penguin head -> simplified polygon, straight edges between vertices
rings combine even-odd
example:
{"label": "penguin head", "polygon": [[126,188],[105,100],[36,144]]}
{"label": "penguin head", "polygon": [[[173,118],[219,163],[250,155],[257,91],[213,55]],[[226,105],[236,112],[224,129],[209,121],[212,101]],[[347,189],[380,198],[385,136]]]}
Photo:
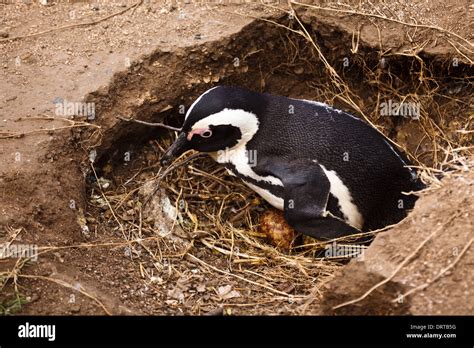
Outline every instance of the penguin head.
{"label": "penguin head", "polygon": [[241,88],[224,86],[219,86],[210,89],[197,98],[187,111],[181,133],[176,140],[161,158],[161,164],[165,165],[185,152],[192,149],[201,152],[211,153],[223,150],[236,148],[245,144],[257,133],[259,126],[259,118],[265,105],[261,94],[255,93]]}

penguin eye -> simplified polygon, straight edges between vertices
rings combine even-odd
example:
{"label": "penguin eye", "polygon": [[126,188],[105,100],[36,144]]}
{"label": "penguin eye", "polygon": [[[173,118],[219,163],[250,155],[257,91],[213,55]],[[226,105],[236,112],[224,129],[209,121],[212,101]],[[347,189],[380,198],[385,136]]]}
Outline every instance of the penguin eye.
{"label": "penguin eye", "polygon": [[212,132],[211,130],[207,130],[203,132],[200,135],[204,138],[208,138],[212,136]]}

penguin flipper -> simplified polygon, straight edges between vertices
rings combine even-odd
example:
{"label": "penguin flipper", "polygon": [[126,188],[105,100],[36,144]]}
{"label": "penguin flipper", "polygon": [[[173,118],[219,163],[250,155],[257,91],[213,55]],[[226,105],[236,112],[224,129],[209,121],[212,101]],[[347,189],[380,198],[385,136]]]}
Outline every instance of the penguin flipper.
{"label": "penguin flipper", "polygon": [[330,192],[330,182],[320,165],[312,160],[308,159],[298,159],[289,162],[277,161],[269,161],[265,169],[266,173],[276,176],[282,181],[284,189],[284,216],[289,225],[295,229],[296,231],[321,240],[327,240],[341,237],[361,232],[359,230],[351,226],[341,219],[333,215],[326,210],[328,200]]}

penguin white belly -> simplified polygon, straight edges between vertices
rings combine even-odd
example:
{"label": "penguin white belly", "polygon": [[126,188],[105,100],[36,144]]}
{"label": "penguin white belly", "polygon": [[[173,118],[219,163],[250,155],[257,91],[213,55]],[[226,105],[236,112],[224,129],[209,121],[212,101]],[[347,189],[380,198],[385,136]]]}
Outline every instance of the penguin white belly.
{"label": "penguin white belly", "polygon": [[346,220],[351,226],[361,229],[363,225],[364,220],[358,208],[353,202],[352,196],[348,188],[342,181],[335,171],[327,170],[324,166],[320,164],[321,167],[325,173],[330,183],[330,192],[333,196],[337,198],[340,209]]}
{"label": "penguin white belly", "polygon": [[247,182],[243,180],[245,184],[258,194],[270,204],[277,209],[282,210],[284,210],[284,200],[281,198],[274,195],[267,190],[266,190],[255,185]]}
{"label": "penguin white belly", "polygon": [[[273,176],[261,176],[254,172],[250,163],[245,146],[239,146],[238,148],[230,150],[224,150],[214,153],[210,153],[210,156],[217,162],[222,164],[227,163],[233,164],[237,173],[251,178],[257,181],[279,186],[283,186],[281,180]],[[229,174],[235,176],[235,174],[228,170]],[[255,157],[253,160],[254,161],[258,160]]]}
{"label": "penguin white belly", "polygon": [[[245,146],[239,146],[238,148],[215,153],[211,153],[211,157],[219,163],[230,163],[234,165],[236,171],[241,174],[251,178],[259,182],[264,182],[279,186],[284,186],[280,179],[272,176],[260,176],[252,170],[248,156],[248,152]],[[284,200],[281,198],[276,196],[267,190],[243,180],[245,184],[258,194],[270,204],[280,210],[284,210]],[[236,176],[231,170],[227,169],[228,173],[233,176]],[[253,160],[257,160],[255,157]]]}

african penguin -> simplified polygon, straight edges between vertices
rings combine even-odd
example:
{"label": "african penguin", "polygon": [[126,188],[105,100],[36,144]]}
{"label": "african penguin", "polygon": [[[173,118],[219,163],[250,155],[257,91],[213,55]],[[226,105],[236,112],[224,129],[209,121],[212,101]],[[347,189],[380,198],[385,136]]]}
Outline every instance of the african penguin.
{"label": "african penguin", "polygon": [[297,231],[322,240],[332,239],[356,233],[377,229],[400,221],[414,205],[417,196],[403,193],[415,191],[423,187],[408,159],[378,131],[361,119],[322,103],[258,93],[237,87],[219,86],[210,89],[201,95],[188,109],[180,135],[163,156],[161,162],[165,164],[190,149],[208,153],[218,162],[224,165],[231,174],[240,178],[252,189],[277,209],[284,210],[285,220]]}

